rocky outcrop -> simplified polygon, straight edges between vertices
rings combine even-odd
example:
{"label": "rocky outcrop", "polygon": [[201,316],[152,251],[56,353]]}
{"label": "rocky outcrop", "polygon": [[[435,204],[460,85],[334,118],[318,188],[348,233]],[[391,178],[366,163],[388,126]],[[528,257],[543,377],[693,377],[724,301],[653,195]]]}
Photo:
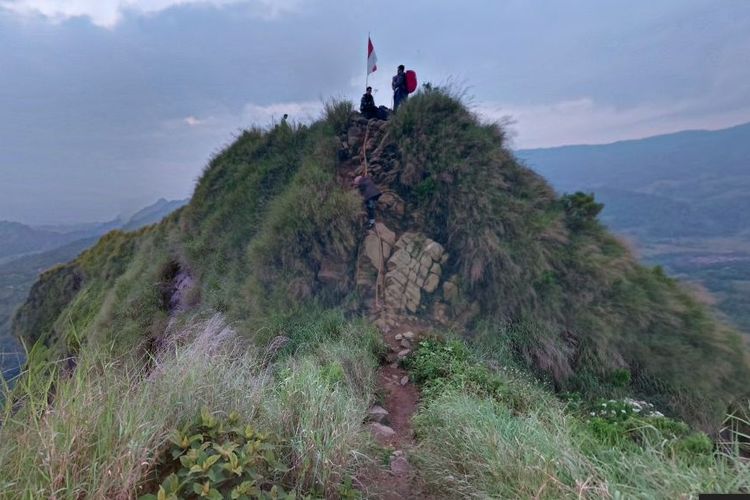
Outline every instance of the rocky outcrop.
{"label": "rocky outcrop", "polygon": [[[356,113],[352,115],[348,132],[340,137],[342,150],[340,156],[348,158],[340,172],[342,182],[364,172],[365,156],[367,160],[368,174],[372,176],[383,193],[378,202],[378,222],[373,230],[367,231],[361,244],[356,267],[355,283],[358,297],[362,305],[371,312],[381,328],[390,329],[406,317],[449,325],[459,318],[464,321],[472,317],[477,306],[467,303],[460,293],[458,279],[446,276],[449,258],[443,244],[416,230],[402,230],[425,226],[417,218],[418,213],[409,213],[406,202],[398,194],[402,181],[403,167],[398,150],[390,136],[387,121],[367,120]],[[343,282],[346,274],[343,268],[333,270],[330,266],[323,266],[318,278],[330,283]]]}
{"label": "rocky outcrop", "polygon": [[387,262],[387,271],[385,275],[385,305],[389,310],[400,313],[407,311],[415,315],[422,306],[423,294],[432,294],[437,288],[441,280],[442,270],[441,264],[444,264],[448,257],[442,245],[420,234],[409,232],[402,235],[395,244],[395,251]]}

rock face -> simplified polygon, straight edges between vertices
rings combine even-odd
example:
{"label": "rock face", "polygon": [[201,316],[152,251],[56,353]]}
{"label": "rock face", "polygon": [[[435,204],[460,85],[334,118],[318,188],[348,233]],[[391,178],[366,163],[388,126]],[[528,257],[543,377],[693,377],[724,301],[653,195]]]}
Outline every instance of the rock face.
{"label": "rock face", "polygon": [[[405,232],[399,236],[383,223],[379,221],[374,229],[367,232],[363,241],[358,262],[356,279],[359,295],[364,301],[364,305],[372,304],[372,311],[378,313],[377,325],[386,332],[400,322],[398,318],[413,317],[427,318],[438,323],[448,324],[460,316],[463,320],[469,317],[464,314],[466,307],[461,300],[456,277],[445,278],[444,269],[449,257],[442,245],[421,233]],[[401,344],[405,349],[411,346]],[[326,275],[336,275],[329,271]]]}
{"label": "rock face", "polygon": [[406,232],[394,244],[395,251],[387,262],[385,278],[385,304],[388,309],[397,313],[409,312],[414,314],[418,312],[421,306],[423,293],[430,294],[436,290],[440,282],[442,271],[440,263],[445,252],[442,245],[418,233]]}

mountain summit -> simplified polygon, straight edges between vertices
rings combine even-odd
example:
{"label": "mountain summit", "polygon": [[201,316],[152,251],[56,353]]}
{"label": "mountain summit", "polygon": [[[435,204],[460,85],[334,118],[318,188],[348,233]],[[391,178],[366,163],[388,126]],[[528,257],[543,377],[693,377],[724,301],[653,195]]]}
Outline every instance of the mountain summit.
{"label": "mountain summit", "polygon": [[[427,85],[388,121],[365,120],[346,102],[328,103],[324,118],[308,126],[282,123],[267,130],[249,129],[211,161],[199,180],[190,203],[157,224],[132,233],[113,231],[75,260],[44,273],[15,317],[14,332],[35,346],[27,362],[37,381],[50,361],[65,360],[61,373],[110,375],[112,368],[134,358],[144,364],[145,375],[126,376],[137,387],[164,379],[170,392],[163,400],[166,408],[190,407],[199,399],[226,409],[227,428],[204,408],[196,428],[173,435],[174,457],[197,468],[158,477],[166,494],[199,469],[209,479],[194,486],[205,494],[228,479],[222,470],[241,470],[222,443],[205,469],[199,450],[185,454],[193,441],[237,439],[242,447],[255,433],[222,435],[238,417],[228,411],[235,404],[252,406],[253,422],[290,440],[284,453],[294,471],[273,477],[299,491],[315,491],[329,497],[343,496],[340,484],[390,483],[371,471],[347,481],[352,445],[363,420],[369,418],[377,439],[391,453],[390,470],[398,478],[413,477],[402,448],[413,446],[410,413],[417,410],[414,382],[421,386],[425,403],[413,424],[432,461],[419,469],[458,498],[479,490],[478,496],[527,496],[608,495],[641,473],[621,474],[600,467],[614,436],[626,436],[623,451],[657,440],[643,428],[683,435],[688,426],[640,420],[636,413],[654,406],[716,436],[726,412],[747,397],[748,361],[738,334],[714,319],[712,312],[660,269],[641,266],[625,246],[596,220],[602,206],[585,193],[558,196],[544,179],[514,159],[499,125],[483,124],[451,93]],[[550,425],[568,426],[561,403],[500,371],[499,364],[529,369],[542,385],[576,401],[628,396],[614,417],[586,416],[599,444],[575,450],[579,458],[563,463],[547,453],[565,439],[544,440]],[[380,191],[374,229],[366,229],[362,199],[351,180],[369,174]],[[496,461],[525,451],[507,477],[497,478],[486,472],[470,479],[466,464],[449,464],[447,454],[465,454],[470,462],[487,460],[487,470],[511,471]],[[452,331],[483,342],[495,361],[483,363],[459,341],[435,341],[437,332]],[[115,364],[88,364],[88,372],[76,365],[91,352],[104,352]],[[711,444],[704,435],[674,449],[702,450],[710,458]],[[147,454],[148,471],[176,469]],[[660,485],[626,486],[633,491],[676,492]],[[376,324],[386,340],[384,345],[357,318]],[[414,493],[420,484],[397,481],[395,489]],[[370,406],[376,379],[384,407]],[[536,462],[540,456],[558,478],[547,489],[547,466]],[[226,458],[227,466],[213,473],[210,465]],[[522,445],[505,443],[508,439],[539,439]],[[691,491],[707,485],[699,476]],[[595,467],[598,479],[586,486]],[[344,328],[340,314],[354,322]],[[377,357],[384,367],[374,375]],[[477,433],[459,437],[461,428]],[[478,446],[484,455],[462,446]]]}
{"label": "mountain summit", "polygon": [[[344,103],[329,106],[326,118],[309,126],[278,125],[268,131],[248,130],[212,161],[200,179],[190,204],[158,225],[133,233],[112,232],[78,259],[44,274],[16,318],[15,332],[29,341],[41,340],[57,356],[68,356],[92,342],[113,342],[119,350],[146,349],[160,338],[172,312],[170,299],[178,274],[192,276],[184,310],[213,309],[246,326],[248,332],[274,312],[315,303],[370,314],[388,327],[401,316],[466,329],[487,328],[532,367],[550,376],[559,390],[583,390],[607,384],[620,369],[630,372],[634,392],[665,405],[683,418],[706,427],[716,426],[732,400],[746,390],[747,366],[738,336],[722,325],[680,285],[657,269],[643,268],[623,245],[595,220],[600,207],[586,195],[557,196],[543,179],[517,162],[505,145],[503,131],[498,126],[481,124],[460,102],[438,89],[422,93],[390,122],[363,120]],[[379,231],[364,231],[359,196],[349,185],[355,175],[363,173],[365,156],[370,174],[384,193],[379,202]]]}

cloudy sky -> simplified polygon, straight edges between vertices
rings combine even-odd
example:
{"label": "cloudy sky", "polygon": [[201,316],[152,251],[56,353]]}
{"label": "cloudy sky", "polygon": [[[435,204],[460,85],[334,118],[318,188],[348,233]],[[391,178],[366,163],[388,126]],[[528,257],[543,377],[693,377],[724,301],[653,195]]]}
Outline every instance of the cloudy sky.
{"label": "cloudy sky", "polygon": [[465,88],[476,111],[491,121],[512,116],[516,148],[604,142],[694,128],[714,129],[750,121],[750,0],[583,0],[552,2],[545,0],[427,1],[219,0],[0,0],[0,218],[35,224],[103,220],[162,198],[186,198],[207,159],[242,127],[269,124],[286,112],[296,121],[317,117],[323,99],[334,96],[358,99],[364,83],[366,37],[371,31],[381,69],[371,79],[378,103],[390,104],[389,80],[399,62],[417,70],[421,81],[452,82]]}

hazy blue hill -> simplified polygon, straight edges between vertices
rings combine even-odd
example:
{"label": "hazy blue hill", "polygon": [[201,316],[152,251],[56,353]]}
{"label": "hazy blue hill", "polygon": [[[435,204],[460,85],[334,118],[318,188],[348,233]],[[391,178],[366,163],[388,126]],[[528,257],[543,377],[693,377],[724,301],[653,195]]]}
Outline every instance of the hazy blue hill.
{"label": "hazy blue hill", "polygon": [[616,186],[620,189],[667,195],[679,199],[691,200],[710,194],[726,195],[727,188],[731,187],[738,195],[743,192],[741,186],[729,181],[729,176],[742,178],[742,186],[747,186],[750,181],[750,123],[718,131],[688,131],[637,140],[624,141],[602,145],[580,145],[518,151],[518,155],[563,191],[586,187]]}
{"label": "hazy blue hill", "polygon": [[142,227],[158,222],[168,214],[180,208],[188,203],[189,199],[175,200],[168,200],[161,198],[151,205],[142,209],[134,214],[130,218],[121,228],[125,230],[136,230]]}
{"label": "hazy blue hill", "polygon": [[20,223],[7,221],[0,221],[0,258],[8,257],[34,251],[45,250],[65,243],[65,236],[59,233],[45,230],[36,229]]}
{"label": "hazy blue hill", "polygon": [[[558,191],[594,190],[605,204],[604,218],[611,222],[614,230],[633,229],[621,225],[618,220],[631,220],[635,215],[630,210],[645,211],[637,205],[644,202],[648,207],[648,216],[640,220],[639,233],[651,235],[660,234],[666,237],[687,236],[725,236],[750,229],[750,219],[745,215],[750,206],[750,123],[718,131],[689,131],[643,139],[626,141],[603,145],[583,145],[518,151],[518,155],[531,167],[549,179]],[[679,230],[661,231],[673,220],[677,222]],[[680,224],[680,218],[692,218],[696,224]],[[631,193],[642,195],[636,200]],[[675,203],[683,207],[677,211]]]}

